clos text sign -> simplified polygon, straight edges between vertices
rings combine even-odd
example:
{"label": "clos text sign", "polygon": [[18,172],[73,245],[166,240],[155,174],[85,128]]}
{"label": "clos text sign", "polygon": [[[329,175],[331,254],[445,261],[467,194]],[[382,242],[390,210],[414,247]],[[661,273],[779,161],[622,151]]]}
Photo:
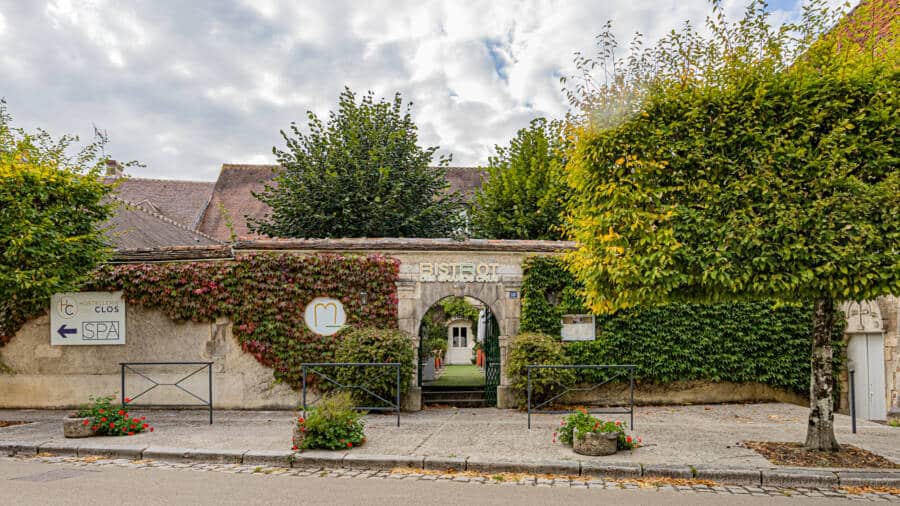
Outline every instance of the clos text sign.
{"label": "clos text sign", "polygon": [[51,299],[50,318],[51,322],[50,329],[51,345],[118,345],[125,344],[125,306],[121,292],[77,292],[54,294]]}

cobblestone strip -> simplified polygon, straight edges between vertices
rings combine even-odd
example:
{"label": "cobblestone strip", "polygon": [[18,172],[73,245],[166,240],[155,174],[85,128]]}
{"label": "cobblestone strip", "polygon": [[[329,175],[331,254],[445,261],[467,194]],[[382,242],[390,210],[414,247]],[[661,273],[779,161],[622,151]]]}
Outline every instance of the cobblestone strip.
{"label": "cobblestone strip", "polygon": [[587,490],[602,489],[653,489],[672,492],[705,494],[784,497],[825,497],[900,503],[900,494],[865,489],[817,488],[796,488],[720,485],[705,480],[649,479],[601,479],[589,477],[563,477],[546,475],[536,476],[519,473],[484,474],[469,472],[442,473],[408,469],[382,470],[347,468],[332,469],[317,467],[288,468],[263,465],[205,462],[194,463],[158,461],[148,459],[134,460],[96,456],[80,457],[39,454],[34,456],[0,457],[0,459],[13,459],[79,466],[178,470],[183,469],[202,472],[216,472],[251,475],[261,477],[288,477],[293,476],[335,478],[441,481],[472,485],[563,487]]}

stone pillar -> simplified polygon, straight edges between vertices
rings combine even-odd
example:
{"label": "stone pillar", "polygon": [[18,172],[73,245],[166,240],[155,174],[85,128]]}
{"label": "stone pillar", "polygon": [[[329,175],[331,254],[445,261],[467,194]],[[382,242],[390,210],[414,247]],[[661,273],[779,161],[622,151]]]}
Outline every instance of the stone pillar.
{"label": "stone pillar", "polygon": [[900,420],[900,297],[892,295],[883,297],[878,300],[884,324],[885,365],[886,369],[885,375],[887,394],[887,420]]}
{"label": "stone pillar", "polygon": [[418,411],[422,409],[422,391],[418,385],[419,341],[418,328],[420,316],[416,314],[416,307],[418,296],[415,283],[401,280],[397,282],[398,304],[398,325],[400,330],[408,334],[411,338],[413,348],[414,366],[408,392],[401,400],[401,406],[404,411]]}

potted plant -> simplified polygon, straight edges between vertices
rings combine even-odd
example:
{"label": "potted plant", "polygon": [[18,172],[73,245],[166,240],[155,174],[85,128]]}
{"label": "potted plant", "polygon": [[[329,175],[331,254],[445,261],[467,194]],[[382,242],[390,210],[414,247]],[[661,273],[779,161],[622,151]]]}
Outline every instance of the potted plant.
{"label": "potted plant", "polygon": [[71,413],[63,422],[64,436],[68,438],[87,437],[95,435],[120,436],[131,436],[146,431],[153,432],[154,428],[150,426],[145,417],[132,416],[125,408],[131,399],[125,398],[125,404],[121,406],[113,405],[114,396],[90,398],[90,403],[84,406],[77,412]]}
{"label": "potted plant", "polygon": [[65,438],[80,438],[93,436],[93,432],[90,418],[85,416],[80,416],[80,412],[70,412],[63,421],[63,433]]}
{"label": "potted plant", "polygon": [[292,450],[296,451],[307,449],[349,450],[362,444],[366,441],[362,414],[356,411],[350,394],[346,392],[338,392],[324,395],[317,405],[309,409],[305,416],[298,416],[294,427],[292,441]]}
{"label": "potted plant", "polygon": [[[619,421],[605,421],[588,414],[586,409],[582,408],[562,419],[559,431],[559,438],[561,442],[572,445],[574,451],[579,454],[593,456],[610,455],[619,450],[629,450],[635,448],[640,442],[640,437],[636,440],[625,433],[625,424]],[[558,433],[554,432],[554,442]]]}

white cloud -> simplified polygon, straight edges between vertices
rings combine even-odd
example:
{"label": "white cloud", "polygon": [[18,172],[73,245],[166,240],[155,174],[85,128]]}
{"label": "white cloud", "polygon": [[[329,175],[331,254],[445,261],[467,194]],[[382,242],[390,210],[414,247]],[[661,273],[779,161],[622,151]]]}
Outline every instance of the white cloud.
{"label": "white cloud", "polygon": [[[140,176],[214,179],[222,162],[272,162],[271,147],[283,143],[278,133],[293,121],[305,124],[307,108],[325,117],[346,84],[361,94],[370,89],[389,98],[398,90],[413,103],[422,145],[438,145],[460,165],[485,163],[494,144],[504,143],[535,115],[562,116],[567,107],[559,88],[558,76],[572,71],[572,51],[590,51],[593,37],[609,18],[623,43],[637,30],[651,40],[687,19],[700,24],[710,8],[706,0],[620,0],[604,2],[585,0],[482,0],[477,2],[396,0],[323,0],[302,3],[291,0],[202,0],[178,3],[51,0],[46,4],[0,0],[0,35],[5,43],[0,55],[0,87],[18,124],[28,128],[45,127],[55,134],[75,133],[89,138],[93,123],[107,130],[112,141],[107,151],[117,158],[141,160],[147,167],[133,171]],[[796,16],[798,4],[785,0],[773,8],[780,19]],[[728,0],[727,10],[739,12],[743,0]]]}

